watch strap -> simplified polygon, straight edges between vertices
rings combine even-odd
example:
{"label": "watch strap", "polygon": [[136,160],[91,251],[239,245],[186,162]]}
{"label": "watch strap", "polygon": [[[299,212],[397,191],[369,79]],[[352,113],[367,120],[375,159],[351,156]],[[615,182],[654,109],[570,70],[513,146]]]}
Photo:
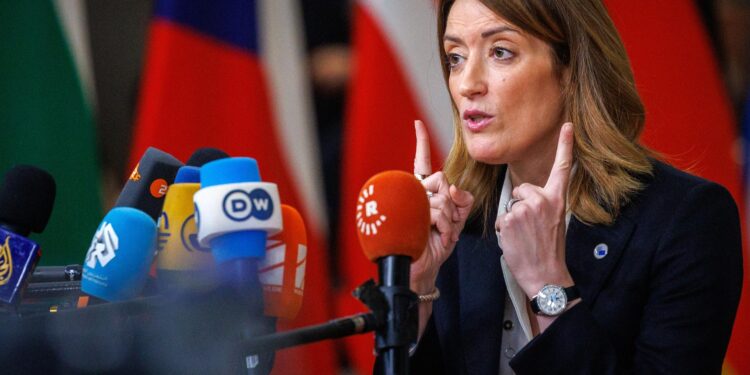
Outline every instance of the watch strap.
{"label": "watch strap", "polygon": [[534,314],[540,314],[540,309],[538,303],[538,298],[539,297],[535,296],[530,300],[530,303],[531,309]]}
{"label": "watch strap", "polygon": [[576,285],[572,285],[572,286],[565,288],[564,289],[567,299],[567,303],[569,304],[573,301],[581,297],[580,292]]}

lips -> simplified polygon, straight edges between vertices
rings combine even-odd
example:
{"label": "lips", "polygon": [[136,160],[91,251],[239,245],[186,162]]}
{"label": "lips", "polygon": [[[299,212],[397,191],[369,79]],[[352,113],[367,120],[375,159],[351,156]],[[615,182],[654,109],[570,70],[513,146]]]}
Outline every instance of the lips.
{"label": "lips", "polygon": [[486,127],[490,123],[494,116],[490,115],[485,112],[477,110],[465,110],[462,117],[465,123],[469,130],[476,132],[481,130]]}

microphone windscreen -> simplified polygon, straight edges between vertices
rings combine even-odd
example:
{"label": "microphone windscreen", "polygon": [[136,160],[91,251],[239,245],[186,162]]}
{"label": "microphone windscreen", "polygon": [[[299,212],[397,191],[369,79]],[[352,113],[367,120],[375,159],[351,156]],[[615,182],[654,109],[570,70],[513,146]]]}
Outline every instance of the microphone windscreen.
{"label": "microphone windscreen", "polygon": [[420,257],[426,246],[430,229],[430,208],[424,187],[413,175],[402,171],[386,171],[371,177],[364,185],[360,192],[357,203],[356,220],[359,240],[366,257],[373,262],[382,257],[392,255],[405,255],[411,257],[413,262]]}
{"label": "microphone windscreen", "polygon": [[123,301],[138,297],[144,287],[153,258],[156,235],[156,223],[142,211],[128,207],[118,207],[111,210],[105,217],[95,233],[85,259],[81,285],[81,290],[90,295],[109,301]]}
{"label": "microphone windscreen", "polygon": [[171,155],[155,148],[149,147],[131,174],[116,202],[114,207],[131,207],[143,211],[156,221],[161,213],[164,199],[169,186],[173,182],[182,163]]}
{"label": "microphone windscreen", "polygon": [[186,163],[186,165],[191,166],[200,167],[209,162],[221,159],[227,158],[230,156],[223,151],[215,148],[206,147],[197,149],[189,158]]}
{"label": "microphone windscreen", "polygon": [[47,172],[39,168],[29,165],[16,165],[7,171],[0,187],[0,224],[7,224],[14,232],[27,237],[30,231],[41,233],[45,228],[51,215],[56,193],[56,185],[53,177]]}
{"label": "microphone windscreen", "polygon": [[304,222],[299,212],[291,206],[281,204],[282,213],[283,231],[269,238],[267,244],[265,257],[259,266],[259,277],[263,286],[264,298],[264,314],[268,316],[277,317],[290,320],[295,318],[299,312],[303,301],[305,270],[307,254],[307,240]]}

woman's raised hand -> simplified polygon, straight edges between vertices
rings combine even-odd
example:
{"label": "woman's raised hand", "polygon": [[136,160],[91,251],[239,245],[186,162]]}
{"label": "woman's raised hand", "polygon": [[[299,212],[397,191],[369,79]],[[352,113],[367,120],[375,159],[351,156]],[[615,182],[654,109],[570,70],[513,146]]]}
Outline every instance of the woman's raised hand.
{"label": "woman's raised hand", "polygon": [[529,297],[533,296],[546,284],[554,284],[566,287],[574,285],[565,262],[565,233],[566,227],[565,216],[568,186],[572,162],[573,138],[572,123],[565,123],[561,129],[554,163],[546,185],[542,188],[525,182],[514,189],[512,195],[518,201],[511,206],[510,212],[499,216],[494,226],[500,235],[504,257],[517,282]]}
{"label": "woman's raised hand", "polygon": [[474,201],[473,197],[469,192],[464,191],[449,183],[444,174],[440,171],[432,174],[428,132],[423,123],[417,119],[415,123],[416,141],[416,148],[414,164],[414,175],[428,176],[421,181],[429,197],[431,222],[432,227],[427,246],[421,257],[411,265],[412,290],[420,294],[431,293],[434,289],[435,282],[439,268],[452,252],[467,219]]}

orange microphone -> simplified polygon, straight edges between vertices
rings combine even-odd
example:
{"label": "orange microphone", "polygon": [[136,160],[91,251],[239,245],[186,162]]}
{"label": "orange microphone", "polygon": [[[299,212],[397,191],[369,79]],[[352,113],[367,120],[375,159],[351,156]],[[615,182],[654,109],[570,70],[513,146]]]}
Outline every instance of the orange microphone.
{"label": "orange microphone", "polygon": [[265,257],[259,265],[259,278],[263,287],[264,309],[264,315],[292,320],[296,317],[302,305],[304,288],[305,270],[307,255],[307,239],[305,227],[302,217],[296,209],[283,203],[281,207],[282,213],[283,231],[267,239]]}
{"label": "orange microphone", "polygon": [[386,171],[373,176],[363,186],[358,197],[356,219],[359,240],[366,257],[377,264],[380,282],[379,289],[387,301],[388,309],[385,322],[376,329],[376,339],[375,348],[382,361],[385,373],[400,374],[409,374],[408,346],[417,340],[417,295],[409,289],[410,269],[411,262],[418,260],[427,245],[430,228],[430,209],[424,186],[411,174],[400,171]]}
{"label": "orange microphone", "polygon": [[402,171],[386,171],[373,176],[365,183],[360,192],[357,204],[356,220],[359,242],[367,258],[372,262],[376,262],[381,258],[388,256],[405,256],[414,261],[420,257],[426,246],[430,229],[430,208],[424,187],[413,175]]}

